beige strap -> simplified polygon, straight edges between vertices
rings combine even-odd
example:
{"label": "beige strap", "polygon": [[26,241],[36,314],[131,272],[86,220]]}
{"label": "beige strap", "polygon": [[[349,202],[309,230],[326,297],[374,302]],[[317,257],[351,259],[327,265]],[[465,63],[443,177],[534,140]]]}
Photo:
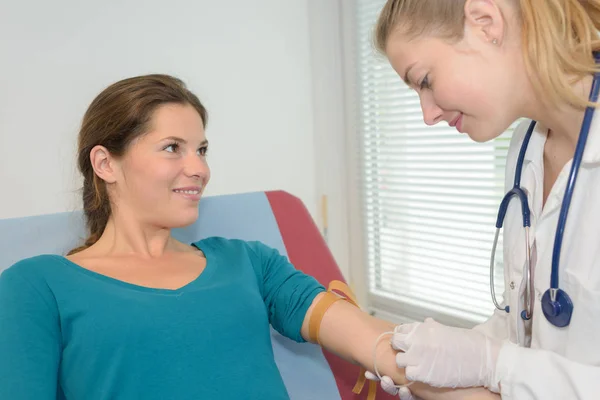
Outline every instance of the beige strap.
{"label": "beige strap", "polygon": [[377,391],[377,386],[378,386],[376,381],[369,381],[369,392],[368,390],[367,400],[375,400]]}
{"label": "beige strap", "polygon": [[[343,282],[336,280],[330,282],[328,290],[315,306],[312,311],[309,323],[309,340],[320,345],[319,338],[319,334],[321,322],[327,310],[336,302],[340,300],[346,301],[358,307],[356,298],[349,287]],[[357,381],[351,392],[359,395],[362,391],[366,382],[365,369],[361,367]],[[367,400],[375,400],[377,389],[377,382],[373,381],[369,381],[369,388],[367,396]],[[339,293],[338,296],[334,291]]]}
{"label": "beige strap", "polygon": [[[365,374],[366,370],[363,368],[360,369],[360,374],[354,387],[351,391],[356,394],[360,394],[362,391],[366,382],[366,378]],[[377,388],[377,381],[369,381],[369,387],[367,396],[367,400],[375,400],[376,396]]]}
{"label": "beige strap", "polygon": [[341,293],[345,298],[345,300],[358,307],[357,300],[350,288],[342,281],[335,280],[330,282],[328,291],[337,291]]}
{"label": "beige strap", "polygon": [[324,296],[321,298],[312,311],[311,316],[309,322],[309,341],[316,343],[321,344],[319,340],[320,325],[324,315],[331,305],[340,300],[344,300],[343,298],[336,295],[330,292],[325,292]]}

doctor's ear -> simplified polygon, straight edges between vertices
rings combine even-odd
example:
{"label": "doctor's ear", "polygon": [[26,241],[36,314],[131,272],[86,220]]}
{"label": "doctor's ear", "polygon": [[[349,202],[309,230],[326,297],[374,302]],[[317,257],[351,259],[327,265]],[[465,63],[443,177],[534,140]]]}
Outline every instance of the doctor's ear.
{"label": "doctor's ear", "polygon": [[480,39],[493,44],[501,44],[504,35],[505,23],[503,14],[496,1],[497,0],[466,0],[464,5],[465,21],[465,29],[471,28]]}
{"label": "doctor's ear", "polygon": [[96,145],[90,152],[90,162],[95,174],[107,183],[114,183],[116,180],[118,169],[117,161],[104,146]]}

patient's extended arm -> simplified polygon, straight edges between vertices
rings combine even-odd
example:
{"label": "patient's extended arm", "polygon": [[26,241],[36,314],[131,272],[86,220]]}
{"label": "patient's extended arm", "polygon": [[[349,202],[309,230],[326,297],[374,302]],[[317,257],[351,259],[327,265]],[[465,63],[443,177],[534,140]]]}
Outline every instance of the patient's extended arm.
{"label": "patient's extended arm", "polygon": [[[377,339],[382,333],[393,331],[395,324],[373,317],[351,304],[344,301],[337,301],[328,308],[324,315],[320,326],[319,341],[323,347],[339,356],[372,372],[374,368],[373,347]],[[444,389],[434,388],[415,381],[410,387],[411,392],[425,400],[452,400],[457,399],[476,400],[497,400],[501,397],[483,388],[453,389]],[[404,370],[397,367],[395,361],[396,353],[389,344],[389,338],[380,341],[377,348],[377,366],[381,375],[388,375],[398,384],[406,384]],[[311,313],[324,294],[320,293],[314,300],[306,315],[302,328],[302,336],[309,341],[309,324]]]}

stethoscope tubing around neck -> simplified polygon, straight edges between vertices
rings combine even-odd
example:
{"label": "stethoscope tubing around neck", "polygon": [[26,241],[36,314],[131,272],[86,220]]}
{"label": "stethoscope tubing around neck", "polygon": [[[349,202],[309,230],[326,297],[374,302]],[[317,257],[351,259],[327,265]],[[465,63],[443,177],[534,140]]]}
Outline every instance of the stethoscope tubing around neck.
{"label": "stethoscope tubing around neck", "polygon": [[513,196],[518,196],[520,200],[522,210],[523,222],[523,227],[531,227],[530,216],[530,211],[527,200],[527,196],[520,186],[522,170],[523,169],[524,159],[534,127],[535,127],[536,122],[532,121],[525,136],[524,141],[521,147],[517,161],[513,186],[511,190],[506,194],[502,201],[500,206],[496,223],[496,228],[501,230],[510,201]]}
{"label": "stethoscope tubing around neck", "polygon": [[[559,264],[564,233],[568,214],[574,189],[588,136],[594,113],[596,107],[588,106],[586,109],[580,131],[571,167],[559,216],[552,258],[552,271],[550,289],[558,289],[559,285]],[[596,72],[591,86],[589,100],[593,103],[597,103],[600,86],[600,74]],[[594,54],[596,63],[600,62],[600,55]]]}
{"label": "stethoscope tubing around neck", "polygon": [[[600,72],[595,72],[590,90],[589,100],[592,104],[586,108],[580,130],[563,198],[559,215],[552,254],[550,287],[541,298],[542,311],[548,321],[556,327],[564,327],[569,325],[574,306],[568,294],[559,288],[559,270],[561,251],[567,218],[586,144],[591,126],[600,89]],[[534,286],[533,281],[533,267],[531,263],[529,240],[530,218],[530,211],[526,194],[520,186],[526,152],[537,121],[532,120],[529,126],[519,152],[512,189],[506,194],[501,203],[496,224],[496,232],[490,265],[490,279],[492,296],[496,308],[502,310],[496,300],[493,282],[495,251],[499,231],[502,227],[505,215],[511,199],[516,196],[520,201],[526,240],[526,256],[525,271],[528,289],[527,294],[526,307],[521,314],[524,320],[530,319],[533,309]],[[593,53],[596,64],[600,64],[600,53]],[[510,307],[506,306],[504,310],[510,313]]]}

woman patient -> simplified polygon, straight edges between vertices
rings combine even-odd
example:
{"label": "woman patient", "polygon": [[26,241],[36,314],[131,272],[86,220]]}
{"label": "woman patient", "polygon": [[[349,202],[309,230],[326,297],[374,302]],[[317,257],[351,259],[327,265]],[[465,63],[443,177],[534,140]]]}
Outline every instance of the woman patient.
{"label": "woman patient", "polygon": [[[198,218],[198,203],[210,177],[205,130],[208,114],[198,99],[179,79],[164,75],[148,75],[123,80],[108,87],[92,103],[85,114],[79,135],[78,165],[83,177],[83,204],[89,235],[84,245],[71,251],[67,256],[42,255],[20,261],[0,275],[0,399],[23,400],[67,399],[74,400],[119,399],[289,399],[273,357],[269,326],[297,342],[309,341],[309,323],[312,310],[324,295],[324,289],[315,279],[296,270],[286,258],[261,243],[211,237],[188,245],[172,238],[170,230],[192,224]],[[345,359],[373,372],[373,347],[377,336],[394,328],[393,324],[370,316],[348,303],[339,300],[329,308],[322,320],[318,343]],[[480,388],[456,391],[435,389],[416,383],[411,392],[424,398],[494,398],[488,391]],[[395,353],[385,340],[377,348],[378,371],[404,384],[403,371],[395,366]]]}

